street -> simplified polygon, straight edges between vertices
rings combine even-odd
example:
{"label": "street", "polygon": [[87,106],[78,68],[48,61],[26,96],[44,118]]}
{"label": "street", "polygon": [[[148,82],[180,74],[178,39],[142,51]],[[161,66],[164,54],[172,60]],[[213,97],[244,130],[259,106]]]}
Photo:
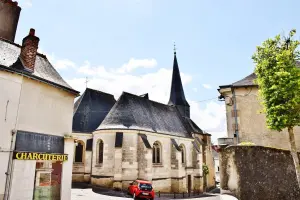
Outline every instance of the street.
{"label": "street", "polygon": [[[98,199],[105,200],[126,200],[131,199],[133,198],[121,197],[109,196],[98,194],[93,192],[92,189],[72,189],[72,200],[100,200]],[[236,198],[226,195],[213,195],[210,197],[192,198],[190,199],[197,200],[237,200]],[[165,200],[168,198],[154,198],[157,200]]]}

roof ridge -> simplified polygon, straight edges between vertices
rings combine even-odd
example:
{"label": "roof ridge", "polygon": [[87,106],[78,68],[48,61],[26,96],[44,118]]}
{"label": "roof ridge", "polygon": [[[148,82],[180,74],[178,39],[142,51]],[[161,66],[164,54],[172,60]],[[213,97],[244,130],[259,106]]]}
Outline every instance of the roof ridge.
{"label": "roof ridge", "polygon": [[159,104],[169,107],[174,107],[176,106],[166,104],[156,101],[148,99],[145,99],[145,98],[138,95],[123,91],[121,95],[124,94],[132,95],[132,96],[142,99],[144,99],[153,103]]}
{"label": "roof ridge", "polygon": [[114,97],[114,95],[109,93],[108,93],[98,90],[90,88],[87,87],[86,90],[90,90],[95,91],[95,92],[100,93]]}
{"label": "roof ridge", "polygon": [[18,47],[22,47],[22,46],[16,43],[1,37],[0,36],[0,40],[8,43]]}

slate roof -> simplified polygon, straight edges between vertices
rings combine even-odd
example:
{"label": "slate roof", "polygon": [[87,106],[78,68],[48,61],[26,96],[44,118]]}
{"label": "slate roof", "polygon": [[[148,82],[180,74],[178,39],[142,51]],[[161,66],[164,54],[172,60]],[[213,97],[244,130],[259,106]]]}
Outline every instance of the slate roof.
{"label": "slate roof", "polygon": [[79,92],[75,90],[67,83],[63,79],[60,75],[50,63],[45,55],[38,53],[36,58],[35,65],[35,69],[33,73],[31,73],[25,70],[24,69],[20,60],[19,59],[20,52],[21,50],[21,46],[7,40],[0,38],[0,70],[4,70],[9,71],[23,75],[46,83],[63,89],[76,94],[79,94]]}
{"label": "slate roof", "polygon": [[74,105],[73,126],[73,132],[91,133],[96,130],[116,102],[113,95],[109,94],[99,91],[88,88],[85,91],[75,103]]}
{"label": "slate roof", "polygon": [[[257,77],[255,73],[253,73],[240,80],[231,84],[232,85],[226,85],[220,86],[220,88],[237,87],[243,87],[256,86],[256,87],[258,86],[254,81]],[[300,67],[300,62],[298,61],[296,61],[297,65],[296,65],[299,69]]]}
{"label": "slate roof", "polygon": [[197,133],[204,134],[204,133],[197,125],[193,120],[187,117],[182,117],[184,123],[186,128],[189,133]]}
{"label": "slate roof", "polygon": [[235,87],[242,87],[253,86],[257,86],[256,82],[255,84],[254,81],[256,78],[257,77],[255,73],[253,73],[244,78],[238,81],[233,83],[232,86]]}
{"label": "slate roof", "polygon": [[152,101],[146,98],[134,95],[129,93],[123,92],[122,94],[111,110],[98,128],[99,130],[112,129],[123,129],[140,130],[160,133],[175,136],[188,138],[192,138],[191,134],[187,128],[187,125],[183,119],[180,115],[179,112],[175,106],[171,106]]}
{"label": "slate roof", "polygon": [[169,103],[167,104],[172,105],[182,105],[189,106],[189,105],[185,97],[185,96],[182,84],[180,73],[178,65],[176,53],[174,53],[173,70],[171,87]]}

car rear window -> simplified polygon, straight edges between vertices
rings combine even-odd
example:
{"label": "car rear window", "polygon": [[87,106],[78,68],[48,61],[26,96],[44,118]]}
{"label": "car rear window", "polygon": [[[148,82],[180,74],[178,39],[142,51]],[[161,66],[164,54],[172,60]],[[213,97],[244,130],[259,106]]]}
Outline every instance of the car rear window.
{"label": "car rear window", "polygon": [[139,184],[140,189],[145,190],[152,190],[152,185],[151,184],[141,183],[140,182],[140,186]]}

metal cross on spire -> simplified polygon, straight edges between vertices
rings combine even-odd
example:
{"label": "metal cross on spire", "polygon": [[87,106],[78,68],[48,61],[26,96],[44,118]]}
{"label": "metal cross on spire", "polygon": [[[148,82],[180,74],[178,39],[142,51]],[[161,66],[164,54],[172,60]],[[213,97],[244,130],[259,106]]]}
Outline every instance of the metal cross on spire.
{"label": "metal cross on spire", "polygon": [[174,53],[176,56],[176,45],[174,41]]}
{"label": "metal cross on spire", "polygon": [[87,85],[89,81],[87,76],[86,78],[86,82],[85,80],[86,87],[87,89]]}

